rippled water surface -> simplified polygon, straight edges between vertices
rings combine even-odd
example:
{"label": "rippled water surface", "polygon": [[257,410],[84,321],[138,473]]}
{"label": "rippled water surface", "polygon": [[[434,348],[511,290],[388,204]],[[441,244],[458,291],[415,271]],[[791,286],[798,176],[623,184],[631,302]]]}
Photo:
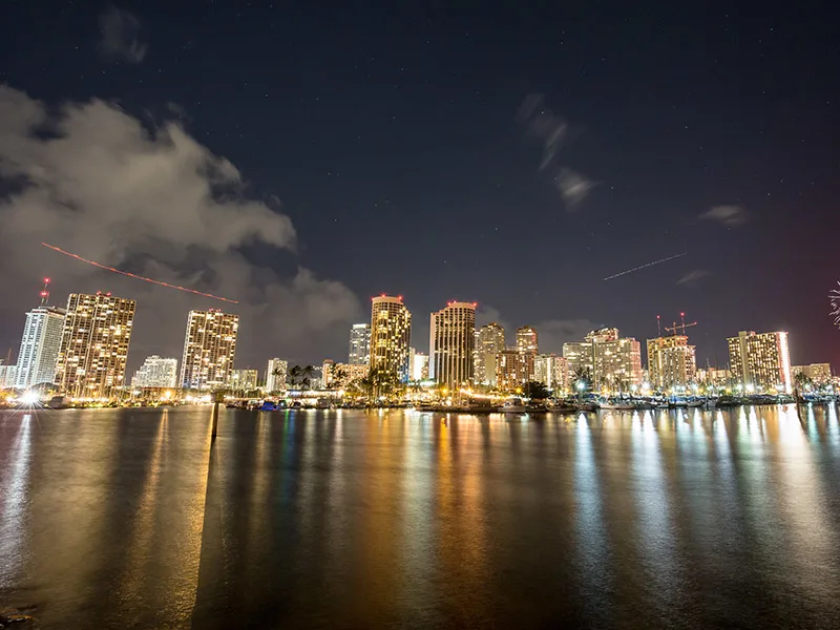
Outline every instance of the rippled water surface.
{"label": "rippled water surface", "polygon": [[210,446],[210,408],[0,413],[0,608],[29,606],[43,628],[778,628],[840,628],[840,424],[834,407],[803,409],[801,423],[793,407],[505,419],[406,412],[314,411],[267,413],[221,410],[218,439]]}

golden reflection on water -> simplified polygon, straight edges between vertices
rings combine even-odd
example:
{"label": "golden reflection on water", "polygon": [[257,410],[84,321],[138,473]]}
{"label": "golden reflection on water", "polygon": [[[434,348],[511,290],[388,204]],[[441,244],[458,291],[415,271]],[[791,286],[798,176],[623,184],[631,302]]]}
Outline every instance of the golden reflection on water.
{"label": "golden reflection on water", "polygon": [[[557,628],[553,614],[582,614],[576,625],[620,627],[702,627],[741,626],[776,606],[810,626],[820,611],[840,611],[832,596],[840,586],[836,472],[840,449],[836,408],[795,409],[766,407],[705,412],[697,409],[561,416],[483,417],[405,412],[350,412],[228,413],[221,417],[219,437],[211,448],[209,411],[70,412],[43,419],[0,417],[0,516],[0,587],[28,587],[47,612],[88,627],[120,621],[139,627],[177,626],[230,627],[256,619],[264,626],[465,627],[538,623]],[[787,599],[793,591],[801,596],[796,607]],[[671,620],[675,610],[689,616]]]}

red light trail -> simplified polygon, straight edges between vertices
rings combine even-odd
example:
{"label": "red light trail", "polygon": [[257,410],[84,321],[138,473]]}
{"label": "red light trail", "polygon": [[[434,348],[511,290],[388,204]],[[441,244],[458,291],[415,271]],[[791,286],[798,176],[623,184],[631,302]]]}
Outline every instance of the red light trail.
{"label": "red light trail", "polygon": [[41,245],[67,256],[96,267],[129,277],[165,287],[182,291],[238,305],[238,301],[202,292],[192,289],[149,278],[114,268],[82,257],[76,254],[64,250],[42,241]]}

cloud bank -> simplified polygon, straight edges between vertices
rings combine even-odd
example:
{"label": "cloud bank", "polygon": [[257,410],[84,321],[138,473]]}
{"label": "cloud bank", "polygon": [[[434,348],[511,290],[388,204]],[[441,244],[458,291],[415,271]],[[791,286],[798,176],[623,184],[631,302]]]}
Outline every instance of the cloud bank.
{"label": "cloud bank", "polygon": [[112,6],[105,10],[99,17],[101,39],[99,48],[103,55],[112,59],[118,59],[132,63],[141,63],[147,51],[147,45],[140,40],[141,25],[139,19],[129,12]]}
{"label": "cloud bank", "polygon": [[[0,266],[8,279],[0,312],[0,323],[11,340],[23,326],[23,312],[35,305],[40,277],[53,277],[53,303],[61,304],[70,292],[103,290],[138,300],[138,309],[130,356],[132,367],[152,352],[180,358],[188,310],[221,307],[241,315],[237,367],[258,366],[272,355],[304,360],[322,356],[345,345],[348,325],[362,314],[357,297],[342,283],[318,278],[314,272],[300,267],[293,277],[282,277],[272,268],[255,265],[247,258],[248,245],[263,244],[293,255],[297,235],[289,218],[246,196],[242,176],[233,164],[200,144],[176,121],[150,128],[114,105],[97,100],[67,104],[54,111],[20,91],[0,85],[0,194]],[[230,305],[129,279],[91,267],[40,247],[42,240],[110,266],[241,301],[239,305]]]}

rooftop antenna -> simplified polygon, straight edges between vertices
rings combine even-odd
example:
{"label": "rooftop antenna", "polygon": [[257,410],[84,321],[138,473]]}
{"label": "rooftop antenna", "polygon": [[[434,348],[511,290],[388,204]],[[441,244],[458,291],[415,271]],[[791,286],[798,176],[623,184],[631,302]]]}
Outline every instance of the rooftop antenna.
{"label": "rooftop antenna", "polygon": [[49,290],[50,278],[46,277],[48,278],[44,278],[44,284],[41,292],[40,293],[41,300],[40,305],[41,307],[45,307],[49,300]]}
{"label": "rooftop antenna", "polygon": [[661,337],[661,322],[660,315],[656,315],[657,323],[658,337]]}

